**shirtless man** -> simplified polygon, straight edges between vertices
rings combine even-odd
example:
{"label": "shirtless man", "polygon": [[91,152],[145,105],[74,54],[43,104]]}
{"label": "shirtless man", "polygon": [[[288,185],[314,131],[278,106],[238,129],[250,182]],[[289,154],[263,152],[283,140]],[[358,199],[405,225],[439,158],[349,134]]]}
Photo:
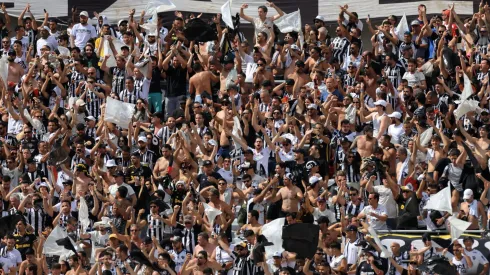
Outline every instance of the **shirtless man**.
{"label": "shirtless man", "polygon": [[74,184],[74,188],[76,188],[76,192],[83,192],[84,194],[88,191],[88,187],[90,182],[94,180],[86,174],[86,170],[83,170],[83,168],[78,166],[80,165],[80,164],[76,166],[76,168],[74,174],[75,177],[73,179]]}
{"label": "shirtless man", "polygon": [[383,135],[380,140],[380,146],[383,150],[383,161],[389,163],[388,169],[390,169],[387,171],[391,174],[389,175],[394,175],[396,172],[396,151],[394,146],[391,142],[391,137],[388,135]]}
{"label": "shirtless man", "polygon": [[[227,89],[227,84],[230,83],[235,83],[238,77],[238,74],[241,70],[241,58],[236,58],[235,56],[235,61],[228,56],[225,56],[224,59],[223,69],[221,70],[220,77],[220,91],[224,93]],[[236,66],[235,67],[235,62],[236,62]]]}
{"label": "shirtless man", "polygon": [[191,261],[192,256],[189,252],[186,257],[186,258],[181,270],[181,275],[203,275],[203,271],[208,268],[212,269],[214,274],[214,271],[219,271],[223,269],[220,264],[212,260],[208,259],[208,255],[205,251],[201,251],[195,255],[197,255],[196,259]]}
{"label": "shirtless man", "polygon": [[21,65],[15,62],[14,62],[16,57],[16,53],[13,49],[8,52],[8,62],[9,66],[8,73],[8,82],[19,83],[23,74],[24,74],[24,70]]}
{"label": "shirtless man", "polygon": [[359,113],[361,123],[365,123],[371,120],[373,125],[374,133],[374,137],[379,140],[380,140],[382,136],[386,134],[389,126],[392,120],[386,115],[386,108],[387,102],[383,100],[378,100],[374,103],[376,110],[367,116],[365,116],[362,109],[367,109],[362,100],[361,103],[361,110]]}
{"label": "shirtless man", "polygon": [[201,252],[206,252],[210,256],[215,249],[216,247],[216,245],[209,242],[209,237],[208,233],[204,232],[202,232],[198,234],[197,240],[198,244],[195,246],[194,255],[195,256],[197,257]]}
{"label": "shirtless man", "polygon": [[362,158],[366,158],[371,156],[377,143],[377,141],[373,136],[373,129],[371,125],[366,125],[364,128],[364,135],[360,135],[356,137],[351,146],[350,151],[357,147],[357,151],[361,157]]}
{"label": "shirtless man", "polygon": [[313,73],[317,71],[327,71],[328,67],[328,63],[323,59],[321,57],[321,48],[317,47],[315,47],[310,50],[310,57],[306,60],[305,64],[308,69],[310,73],[310,77],[313,78]]}
{"label": "shirtless man", "polygon": [[282,207],[280,215],[281,217],[285,217],[287,213],[297,213],[299,209],[298,210],[298,205],[300,201],[304,198],[303,194],[299,188],[293,184],[292,177],[293,179],[292,173],[286,173],[283,178],[284,186],[277,193],[276,190],[278,189],[273,189],[273,193],[270,199],[271,202],[276,202],[282,199]]}
{"label": "shirtless man", "polygon": [[[365,91],[371,98],[375,99],[376,97],[376,90],[378,86],[377,84],[378,76],[370,65],[367,69],[364,65],[368,64],[369,66],[372,53],[368,52],[364,52],[362,55],[362,59],[360,64],[360,68],[365,68],[365,74],[361,79],[360,77],[360,82],[364,83]],[[364,61],[367,60],[369,61]]]}
{"label": "shirtless man", "polygon": [[[289,54],[291,59],[291,64],[296,64],[297,61],[301,59],[301,51],[299,47],[295,44],[289,45],[291,44],[286,44],[283,49],[286,53],[284,54]],[[294,73],[296,69],[295,66],[285,66],[284,72],[284,76],[288,76]],[[281,62],[286,62],[287,59],[285,55],[283,60],[283,58],[281,58]],[[286,37],[289,35],[288,33]]]}
{"label": "shirtless man", "polygon": [[81,260],[79,256],[77,255],[73,255],[69,257],[68,260],[69,266],[72,268],[68,271],[67,271],[66,275],[70,275],[81,274],[87,275],[88,273],[81,265]]}
{"label": "shirtless man", "polygon": [[266,60],[263,58],[259,58],[257,62],[257,68],[253,75],[253,81],[254,85],[259,86],[263,81],[268,80],[272,83],[274,83],[274,77],[272,73],[266,70]]}
{"label": "shirtless man", "polygon": [[262,225],[258,222],[259,216],[259,212],[256,210],[252,210],[247,214],[248,220],[248,224],[243,225],[240,231],[243,232],[246,230],[253,230],[256,235],[258,235],[262,227]]}
{"label": "shirtless man", "polygon": [[157,160],[153,169],[153,177],[155,181],[158,181],[164,178],[172,169],[169,169],[169,164],[173,157],[172,154],[172,149],[170,145],[169,144],[165,144],[162,148],[162,157],[161,157]]}
{"label": "shirtless man", "polygon": [[[228,224],[226,228],[230,227],[234,219],[231,217],[234,217],[233,212],[232,214],[231,206],[224,201],[223,202],[220,198],[220,192],[215,188],[211,188],[209,191],[210,195],[209,196],[209,201],[210,199],[209,205],[219,210],[223,213],[225,214],[225,218]],[[213,221],[209,221],[210,223]]]}
{"label": "shirtless man", "polygon": [[[468,230],[480,230],[478,229],[486,230],[487,224],[487,213],[481,201],[475,200],[473,190],[469,189],[465,189],[463,197],[464,201],[460,205],[460,211],[458,214],[457,218],[465,220],[471,223],[471,224]],[[482,222],[482,228],[479,228],[479,221],[480,217]]]}
{"label": "shirtless man", "polygon": [[298,94],[301,87],[308,83],[312,81],[309,75],[304,73],[305,68],[305,64],[303,61],[299,60],[295,62],[295,72],[289,75],[288,74],[288,78],[293,79],[295,83],[294,88],[293,87],[294,94]]}
{"label": "shirtless man", "polygon": [[259,32],[257,35],[257,39],[255,47],[258,47],[262,53],[263,52],[266,55],[270,57],[271,55],[271,49],[274,43],[274,39],[275,39],[274,33],[271,27],[268,27],[269,30],[271,35],[270,36],[265,32]]}
{"label": "shirtless man", "polygon": [[426,160],[428,163],[428,174],[432,177],[436,165],[440,159],[446,157],[447,152],[442,147],[441,149],[440,145],[442,141],[441,137],[434,135],[431,139],[431,148],[429,148],[425,147],[420,144],[420,138],[417,138],[416,141],[417,145],[417,149],[426,154]]}
{"label": "shirtless man", "polygon": [[190,94],[195,96],[195,101],[203,104],[201,95],[204,91],[211,95],[211,82],[220,82],[219,77],[215,75],[210,71],[204,71],[200,63],[194,63],[193,70],[197,73],[189,79],[189,90]]}

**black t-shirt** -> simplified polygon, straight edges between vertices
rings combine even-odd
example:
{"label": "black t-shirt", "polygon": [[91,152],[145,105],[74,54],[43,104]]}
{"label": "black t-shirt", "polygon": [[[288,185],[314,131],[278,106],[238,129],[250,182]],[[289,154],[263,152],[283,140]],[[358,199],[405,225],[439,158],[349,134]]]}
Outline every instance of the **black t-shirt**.
{"label": "black t-shirt", "polygon": [[144,180],[148,180],[150,179],[152,175],[152,171],[151,170],[148,166],[142,165],[141,164],[139,168],[137,168],[134,166],[130,166],[129,168],[131,177],[136,177],[136,176],[140,177],[142,176],[146,179]]}
{"label": "black t-shirt", "polygon": [[160,87],[161,81],[161,72],[159,68],[153,68],[152,71],[152,76],[149,89],[149,93],[161,93],[161,85]]}
{"label": "black t-shirt", "polygon": [[188,68],[183,68],[179,65],[176,69],[170,65],[166,71],[167,83],[167,97],[173,97],[182,96],[186,94],[187,69]]}
{"label": "black t-shirt", "polygon": [[371,266],[367,261],[364,261],[360,263],[356,270],[356,275],[376,275],[375,271],[373,270]]}
{"label": "black t-shirt", "polygon": [[25,253],[28,248],[33,248],[33,244],[37,237],[33,234],[26,234],[22,236],[15,234],[14,236],[16,241],[15,248],[19,251],[22,256],[22,260],[26,260],[26,256]]}
{"label": "black t-shirt", "polygon": [[[199,174],[197,177],[197,181],[198,181],[200,185],[199,186],[200,190],[201,190],[206,187],[211,186],[215,186],[213,187],[217,188],[217,184],[216,183],[212,183],[208,181],[208,176],[205,174]],[[217,180],[222,178],[220,174],[216,172],[212,172],[210,176],[215,178]]]}

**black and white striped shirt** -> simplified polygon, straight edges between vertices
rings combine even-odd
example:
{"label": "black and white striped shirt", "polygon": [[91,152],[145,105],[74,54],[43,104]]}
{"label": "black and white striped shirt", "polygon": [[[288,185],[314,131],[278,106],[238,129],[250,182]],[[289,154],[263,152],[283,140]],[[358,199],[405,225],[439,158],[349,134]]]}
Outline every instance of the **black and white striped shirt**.
{"label": "black and white striped shirt", "polygon": [[188,253],[193,254],[197,241],[197,235],[193,228],[190,229],[186,228],[183,231],[184,236],[183,238],[183,242],[184,248]]}
{"label": "black and white striped shirt", "polygon": [[354,86],[354,85],[356,82],[356,78],[352,76],[348,75],[350,74],[345,74],[343,78],[344,89],[347,89],[348,86]]}
{"label": "black and white striped shirt", "polygon": [[126,89],[124,89],[120,94],[119,92],[119,97],[120,101],[126,102],[129,103],[136,104],[137,101],[139,97],[139,95],[134,88],[133,91],[130,91]]}
{"label": "black and white striped shirt", "polygon": [[396,89],[400,84],[405,70],[401,65],[397,63],[394,67],[386,66],[384,69],[386,73],[386,75],[389,79],[393,85],[394,88]]}
{"label": "black and white striped shirt", "polygon": [[73,70],[70,74],[70,80],[68,84],[68,93],[69,97],[77,97],[77,95],[75,93],[76,89],[81,81],[83,81],[86,79],[84,74],[80,72]]}
{"label": "black and white striped shirt", "polygon": [[167,226],[163,221],[155,218],[150,214],[148,214],[147,219],[148,227],[147,232],[147,236],[150,237],[155,237],[158,241],[163,240],[164,236],[164,232],[165,226]]}
{"label": "black and white striped shirt", "polygon": [[333,47],[333,57],[336,57],[339,61],[340,64],[342,64],[347,53],[349,48],[350,43],[348,39],[345,37],[337,37],[332,41]]}
{"label": "black and white striped shirt", "polygon": [[135,93],[139,95],[142,98],[146,100],[147,100],[147,95],[149,94],[149,90],[151,81],[148,79],[144,77],[142,79],[138,79],[134,78],[134,85]]}
{"label": "black and white striped shirt", "polygon": [[112,92],[119,94],[125,89],[125,81],[126,73],[125,69],[120,69],[116,67],[111,67],[109,72],[113,75],[112,82]]}
{"label": "black and white striped shirt", "polygon": [[271,108],[271,105],[267,103],[260,103],[259,106],[259,110],[261,113],[265,113],[270,112]]}
{"label": "black and white striped shirt", "polygon": [[146,163],[152,170],[156,159],[156,154],[152,151],[147,149],[145,152],[141,152],[138,148],[137,152],[141,155],[141,161],[142,163]]}
{"label": "black and white striped shirt", "polygon": [[43,209],[27,208],[25,210],[24,217],[26,218],[26,222],[34,228],[34,233],[37,237],[38,236],[38,232],[43,231],[45,226],[45,218],[46,216]]}
{"label": "black and white striped shirt", "polygon": [[94,139],[95,140],[97,136],[96,133],[97,129],[95,128],[89,128],[87,127],[85,131],[85,134],[90,137]]}
{"label": "black and white striped shirt", "polygon": [[166,127],[162,127],[157,133],[156,136],[161,140],[161,144],[166,144],[172,134],[174,134],[177,130],[177,128],[171,129],[167,126],[164,126]]}

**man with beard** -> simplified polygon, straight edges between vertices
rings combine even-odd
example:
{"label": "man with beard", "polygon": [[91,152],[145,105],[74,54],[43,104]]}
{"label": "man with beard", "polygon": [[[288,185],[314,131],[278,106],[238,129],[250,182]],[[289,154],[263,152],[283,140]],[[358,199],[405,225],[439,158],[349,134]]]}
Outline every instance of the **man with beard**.
{"label": "man with beard", "polygon": [[309,75],[304,73],[305,68],[305,64],[303,61],[299,60],[295,62],[295,72],[289,75],[288,76],[289,79],[293,79],[295,84],[293,89],[294,93],[299,93],[300,88],[311,81],[311,79]]}
{"label": "man with beard", "polygon": [[172,246],[173,249],[169,251],[169,253],[172,259],[175,263],[176,264],[175,269],[177,273],[181,272],[183,264],[184,264],[186,257],[187,252],[186,251],[183,246],[182,241],[182,237],[180,236],[175,236],[171,238]]}
{"label": "man with beard", "polygon": [[[142,163],[147,165],[148,167],[152,169],[153,168],[155,163],[156,157],[155,153],[147,148],[148,144],[148,139],[144,136],[139,136],[138,139],[138,145],[139,149],[136,152],[140,155]],[[150,175],[151,177],[151,173],[150,171]]]}
{"label": "man with beard", "polygon": [[168,144],[164,144],[161,150],[162,154],[162,157],[161,157],[157,160],[154,168],[153,169],[153,173],[154,181],[156,181],[157,182],[161,180],[171,172],[174,161],[173,162],[172,147]]}
{"label": "man with beard", "polygon": [[357,136],[351,146],[350,151],[357,147],[357,151],[361,157],[362,158],[366,158],[371,156],[377,143],[377,141],[373,136],[373,130],[372,126],[368,125],[364,127],[364,135]]}
{"label": "man with beard", "polygon": [[[131,161],[132,165],[128,168],[131,176],[135,182],[136,183],[140,184],[141,180],[141,177],[143,177],[145,182],[150,180],[152,173],[151,169],[147,166],[142,164],[141,161],[141,154],[138,152],[134,152],[131,156]],[[135,190],[137,194],[139,190]]]}
{"label": "man with beard", "polygon": [[83,10],[80,14],[80,23],[73,26],[70,37],[70,42],[71,48],[77,47],[83,49],[90,38],[97,38],[97,33],[94,26],[87,23],[88,19],[88,12]]}
{"label": "man with beard", "polygon": [[181,271],[181,275],[204,275],[203,271],[206,269],[211,269],[214,271],[219,271],[223,269],[221,265],[214,261],[208,259],[208,253],[203,250],[196,254],[196,259],[191,262],[192,254],[187,254],[186,258]]}
{"label": "man with beard", "polygon": [[234,251],[231,251],[230,246],[220,240],[218,242],[221,248],[222,248],[230,255],[234,255],[233,269],[241,274],[245,274],[250,275],[255,274],[261,270],[262,268],[256,265],[251,257],[250,251],[248,249],[248,243],[244,241],[238,244],[234,247]]}
{"label": "man with beard", "polygon": [[8,82],[19,83],[21,78],[24,73],[24,68],[19,64],[15,62],[16,54],[17,53],[13,50],[9,50],[11,51],[8,51],[8,59],[7,57],[9,69],[8,70],[8,76],[7,80]]}
{"label": "man with beard", "polygon": [[49,31],[49,27],[45,26],[46,27],[42,28],[40,34],[41,38],[37,40],[36,45],[37,43],[37,55],[40,56],[46,52],[54,51],[57,49],[58,45],[57,40],[52,36],[50,36]]}

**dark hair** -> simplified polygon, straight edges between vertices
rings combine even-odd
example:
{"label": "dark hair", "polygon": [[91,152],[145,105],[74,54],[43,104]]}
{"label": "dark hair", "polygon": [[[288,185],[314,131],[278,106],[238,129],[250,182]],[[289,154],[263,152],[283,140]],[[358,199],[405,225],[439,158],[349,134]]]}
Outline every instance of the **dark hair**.
{"label": "dark hair", "polygon": [[252,217],[255,217],[258,221],[259,217],[259,212],[256,210],[252,210],[248,213],[250,213]]}
{"label": "dark hair", "polygon": [[268,8],[266,6],[262,5],[258,7],[258,9],[262,9],[266,14],[268,12]]}
{"label": "dark hair", "polygon": [[379,193],[375,192],[373,192],[369,194],[372,194],[377,201],[379,201]]}

